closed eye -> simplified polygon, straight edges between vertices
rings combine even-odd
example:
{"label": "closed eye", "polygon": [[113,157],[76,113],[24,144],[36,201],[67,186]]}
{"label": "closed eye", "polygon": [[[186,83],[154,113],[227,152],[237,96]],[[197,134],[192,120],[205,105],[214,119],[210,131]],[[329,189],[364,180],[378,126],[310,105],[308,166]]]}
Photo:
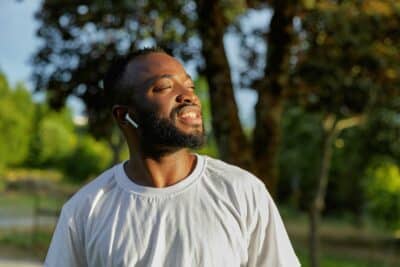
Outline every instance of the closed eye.
{"label": "closed eye", "polygon": [[190,83],[190,84],[187,85],[187,88],[189,88],[193,90],[197,89],[196,88],[195,85]]}
{"label": "closed eye", "polygon": [[172,86],[170,85],[165,85],[167,86],[162,86],[154,87],[153,90],[155,92],[159,92],[172,88]]}
{"label": "closed eye", "polygon": [[153,85],[153,91],[156,92],[161,92],[165,90],[171,89],[173,85],[172,79],[168,76],[168,77],[164,75],[157,79]]}

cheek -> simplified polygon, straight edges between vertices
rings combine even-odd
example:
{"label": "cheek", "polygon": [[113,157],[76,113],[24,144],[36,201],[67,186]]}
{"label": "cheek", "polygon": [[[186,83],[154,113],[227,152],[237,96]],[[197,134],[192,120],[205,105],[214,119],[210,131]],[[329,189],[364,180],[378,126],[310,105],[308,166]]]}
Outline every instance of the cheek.
{"label": "cheek", "polygon": [[148,102],[148,106],[150,110],[158,115],[159,117],[164,118],[171,118],[171,113],[174,107],[174,103],[175,102],[171,101],[171,98],[160,96],[158,96],[153,98]]}

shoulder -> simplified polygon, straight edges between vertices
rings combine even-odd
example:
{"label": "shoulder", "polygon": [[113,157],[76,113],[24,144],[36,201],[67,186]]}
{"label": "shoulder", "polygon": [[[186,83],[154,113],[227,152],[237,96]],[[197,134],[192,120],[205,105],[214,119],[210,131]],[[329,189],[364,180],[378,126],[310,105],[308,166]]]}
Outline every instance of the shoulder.
{"label": "shoulder", "polygon": [[206,186],[209,191],[223,202],[232,204],[234,208],[238,213],[247,227],[250,227],[256,217],[261,216],[267,218],[271,208],[275,205],[266,187],[262,181],[250,172],[228,163],[205,156],[206,160],[206,167],[204,177],[204,186]]}
{"label": "shoulder", "polygon": [[98,199],[116,186],[115,175],[115,170],[116,166],[109,168],[94,179],[85,185],[72,196],[64,205],[62,210],[66,215],[73,216],[78,216],[83,212],[87,213],[89,209],[93,206]]}
{"label": "shoulder", "polygon": [[251,209],[259,204],[268,202],[271,200],[270,195],[263,182],[253,174],[248,171],[234,165],[206,156],[205,155],[206,165],[204,178],[206,183],[211,187],[215,189],[221,197],[226,197],[235,203],[235,206],[240,207],[241,210],[246,207],[246,209]]}
{"label": "shoulder", "polygon": [[239,167],[225,162],[221,160],[216,159],[206,156],[204,156],[206,160],[206,174],[212,179],[219,182],[244,189],[250,189],[252,190],[256,188],[265,188],[264,183],[258,178],[254,175],[248,171]]}

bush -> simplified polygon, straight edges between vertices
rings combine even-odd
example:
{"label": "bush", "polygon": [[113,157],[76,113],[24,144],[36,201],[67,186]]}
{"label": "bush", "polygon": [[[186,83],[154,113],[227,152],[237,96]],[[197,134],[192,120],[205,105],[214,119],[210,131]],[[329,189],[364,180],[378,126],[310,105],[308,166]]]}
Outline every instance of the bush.
{"label": "bush", "polygon": [[366,177],[364,185],[367,198],[367,209],[370,215],[372,215],[375,220],[382,223],[387,227],[391,229],[400,228],[400,168],[394,161],[388,158],[384,158],[379,160],[375,160],[367,169],[366,173]]}
{"label": "bush", "polygon": [[13,88],[10,87],[5,76],[0,71],[0,173],[6,168],[12,165],[18,165],[25,159],[28,154],[29,144],[29,135],[32,126],[31,121],[33,110],[33,103],[29,92],[20,84]]}
{"label": "bush", "polygon": [[95,140],[93,137],[85,135],[80,138],[78,142],[77,146],[75,150],[71,155],[66,158],[64,168],[65,173],[70,181],[75,182],[80,182],[84,181],[92,176],[97,176],[107,168],[109,167],[112,159],[112,154],[108,146],[103,142]]}

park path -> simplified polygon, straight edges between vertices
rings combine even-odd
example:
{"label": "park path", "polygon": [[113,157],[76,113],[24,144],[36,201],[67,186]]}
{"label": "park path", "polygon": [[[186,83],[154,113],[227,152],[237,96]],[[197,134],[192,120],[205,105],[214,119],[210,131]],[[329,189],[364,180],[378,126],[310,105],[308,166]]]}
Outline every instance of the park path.
{"label": "park path", "polygon": [[[13,217],[9,216],[0,216],[0,230],[3,229],[3,230],[12,229],[23,229],[32,228],[34,225],[34,218],[31,216],[24,216],[26,217],[16,216]],[[39,219],[40,226],[54,227],[55,223],[55,219],[53,218],[49,218],[45,217]]]}

